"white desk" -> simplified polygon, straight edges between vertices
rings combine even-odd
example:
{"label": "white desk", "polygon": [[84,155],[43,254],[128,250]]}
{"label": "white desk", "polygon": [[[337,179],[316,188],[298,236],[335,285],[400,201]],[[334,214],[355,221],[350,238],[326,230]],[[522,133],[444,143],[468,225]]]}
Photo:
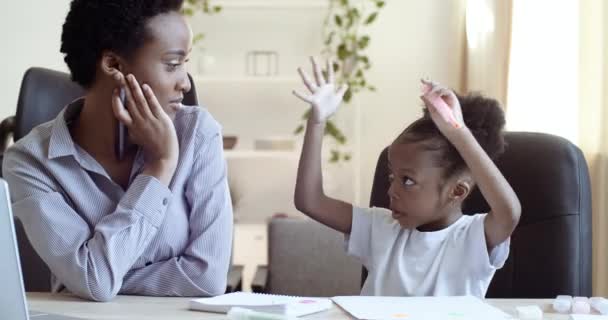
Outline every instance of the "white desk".
{"label": "white desk", "polygon": [[[198,319],[217,320],[226,319],[226,315],[199,312],[187,310],[189,298],[163,298],[128,296],[120,296],[109,302],[103,303],[91,302],[70,296],[45,293],[27,293],[30,309],[38,311],[65,315],[94,320],[144,320],[167,319],[175,320]],[[538,305],[545,312],[544,319],[561,319],[565,320],[570,318],[566,315],[555,314],[551,313],[550,299],[543,300],[537,299],[488,299],[487,302],[512,315],[516,315],[515,307],[525,305]],[[347,314],[335,305],[331,310],[301,318],[305,319],[326,319],[333,320],[352,319]]]}

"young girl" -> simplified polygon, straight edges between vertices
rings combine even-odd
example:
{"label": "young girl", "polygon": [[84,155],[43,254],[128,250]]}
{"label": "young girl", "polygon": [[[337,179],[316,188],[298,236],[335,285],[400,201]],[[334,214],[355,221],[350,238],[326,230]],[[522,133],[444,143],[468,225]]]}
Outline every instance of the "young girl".
{"label": "young girl", "polygon": [[[299,68],[303,82],[311,93],[307,95],[294,91],[295,95],[313,106],[307,125],[299,167],[295,193],[295,204],[298,209],[314,219],[346,235],[348,253],[359,258],[370,273],[362,289],[361,295],[406,296],[426,296],[471,295],[483,298],[496,269],[501,268],[508,256],[510,236],[519,220],[521,210],[519,201],[511,187],[491,160],[504,150],[502,131],[505,116],[496,101],[478,96],[459,97],[449,90],[433,82],[423,81],[424,115],[404,130],[389,146],[390,210],[382,208],[360,208],[325,195],[322,186],[321,153],[325,122],[337,109],[347,88],[335,88],[333,70],[328,65],[326,78],[313,58],[314,81]],[[476,184],[492,209],[486,214],[462,215],[462,203]]]}

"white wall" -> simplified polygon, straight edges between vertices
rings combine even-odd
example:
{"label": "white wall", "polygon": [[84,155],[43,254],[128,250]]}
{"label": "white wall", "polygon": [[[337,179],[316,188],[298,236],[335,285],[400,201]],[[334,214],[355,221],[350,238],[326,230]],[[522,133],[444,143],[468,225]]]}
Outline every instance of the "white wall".
{"label": "white wall", "polygon": [[[364,93],[355,100],[360,109],[361,119],[358,125],[360,137],[360,165],[358,169],[361,179],[359,188],[360,206],[368,203],[376,160],[379,153],[405,126],[420,115],[418,80],[422,76],[429,76],[452,87],[460,88],[463,68],[464,22],[464,0],[445,1],[441,0],[416,1],[412,0],[390,0],[378,19],[370,29],[372,41],[369,51],[373,66],[368,78],[379,90],[375,93]],[[22,73],[30,66],[41,66],[61,70],[67,70],[59,51],[61,27],[69,6],[69,0],[39,1],[23,0],[12,3],[2,11],[0,22],[0,37],[5,45],[0,53],[3,64],[0,76],[0,117],[5,117],[14,113]],[[208,34],[210,44],[215,41],[211,29]],[[281,74],[288,74],[292,66],[281,69]],[[239,61],[245,60],[240,55]]]}
{"label": "white wall", "polygon": [[464,37],[464,0],[447,1],[443,0],[427,0],[423,1],[403,0],[387,1],[387,5],[370,30],[372,41],[369,51],[373,66],[370,73],[370,81],[379,88],[377,92],[363,94],[358,101],[361,110],[360,133],[360,153],[361,157],[360,174],[360,205],[368,205],[377,158],[382,149],[388,145],[406,126],[421,115],[419,78],[427,76],[458,90],[462,84]]}
{"label": "white wall", "polygon": [[[367,77],[379,90],[375,93],[364,93],[358,96],[353,104],[342,108],[336,119],[360,155],[360,160],[340,168],[326,164],[326,173],[342,172],[336,176],[338,185],[345,190],[334,190],[331,194],[361,205],[368,204],[376,161],[380,151],[408,124],[420,115],[419,78],[427,76],[458,89],[462,86],[465,0],[431,0],[425,1],[403,0],[389,0],[376,21],[369,30],[372,39],[369,54],[374,66]],[[215,16],[198,16],[193,19],[194,29],[206,32],[207,37],[203,42],[207,53],[214,56],[215,66],[198,87],[201,98],[223,125],[226,133],[239,135],[241,143],[236,147],[250,149],[251,139],[265,135],[290,136],[304,107],[287,91],[294,86],[299,87],[295,69],[296,65],[307,66],[307,55],[318,55],[322,45],[320,26],[325,10],[316,6],[294,8],[286,5],[276,9],[249,7],[227,7],[222,14]],[[241,85],[238,77],[244,75],[244,63],[246,51],[255,49],[269,49],[279,52],[281,63],[278,80]],[[256,94],[249,93],[256,86]],[[225,85],[226,78],[233,84]],[[270,90],[261,90],[264,85]],[[360,111],[358,118],[355,109]]]}
{"label": "white wall", "polygon": [[67,71],[63,58],[59,51],[60,45],[61,28],[69,7],[69,0],[29,0],[11,1],[3,0],[2,10],[0,14],[0,38],[3,44],[0,54],[0,60],[2,64],[0,75],[0,118],[4,118],[15,113],[20,82],[24,72],[31,66],[39,66],[59,70]]}
{"label": "white wall", "polygon": [[[369,51],[373,66],[368,78],[379,90],[375,93],[365,93],[357,97],[355,105],[342,109],[338,119],[351,141],[359,141],[360,161],[349,164],[354,165],[352,181],[334,181],[334,194],[351,201],[348,189],[355,185],[359,206],[368,204],[376,161],[380,152],[408,124],[420,115],[421,105],[418,98],[420,77],[428,76],[455,88],[462,87],[464,31],[464,0],[388,0],[386,7],[370,30],[372,41]],[[284,105],[277,106],[276,113],[284,112],[282,120],[276,120],[277,115],[259,114],[264,112],[263,104],[241,103],[237,100],[255,96],[254,89],[259,89],[261,94],[270,90],[289,90],[296,79],[295,65],[306,65],[306,56],[318,53],[314,47],[321,37],[317,28],[320,20],[313,14],[318,5],[290,12],[295,15],[286,18],[279,9],[263,16],[265,24],[275,22],[284,33],[255,41],[254,37],[275,32],[272,28],[264,28],[254,22],[246,22],[256,17],[240,13],[244,20],[219,21],[228,16],[206,17],[206,21],[193,24],[207,31],[207,54],[215,54],[215,70],[211,69],[197,83],[200,97],[222,122],[228,134],[242,134],[242,144],[250,146],[252,137],[259,135],[289,135],[305,106],[294,99],[292,104],[287,91]],[[0,16],[0,37],[5,45],[0,52],[2,64],[0,79],[0,118],[14,114],[22,74],[29,66],[42,66],[59,70],[67,70],[59,51],[61,27],[69,6],[69,0],[21,0],[5,5]],[[275,83],[255,82],[248,84],[246,78],[240,83],[234,82],[244,70],[246,49],[268,49],[281,51],[279,75],[286,80]],[[236,237],[235,262],[247,264],[246,284],[252,275],[252,265],[265,262],[265,228],[244,230],[241,224],[241,235]],[[349,175],[347,167],[327,167],[331,172],[342,171],[341,178]],[[240,33],[236,25],[249,25],[246,33]],[[191,72],[196,73],[197,63],[194,56]],[[233,82],[230,86],[220,87],[221,82]],[[358,121],[354,114],[355,107],[360,111]],[[303,18],[313,26],[302,25]],[[230,106],[241,106],[236,110],[231,110]],[[220,47],[231,51],[216,51]],[[326,179],[326,184],[331,185],[331,179]],[[283,187],[291,190],[292,184]],[[271,124],[267,118],[277,121]],[[260,118],[251,118],[257,113]],[[261,256],[252,256],[253,251]],[[298,38],[293,34],[305,35]],[[283,199],[291,204],[291,199]]]}

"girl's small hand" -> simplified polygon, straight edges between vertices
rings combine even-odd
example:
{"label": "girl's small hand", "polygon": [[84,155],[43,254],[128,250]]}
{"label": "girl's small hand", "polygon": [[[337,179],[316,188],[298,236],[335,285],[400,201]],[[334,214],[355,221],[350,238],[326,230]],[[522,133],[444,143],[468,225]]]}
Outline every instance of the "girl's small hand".
{"label": "girl's small hand", "polygon": [[434,82],[422,79],[422,90],[423,94],[421,97],[430,113],[432,119],[439,129],[444,135],[449,136],[451,132],[457,131],[465,126],[463,119],[461,107],[457,97],[454,92]]}
{"label": "girl's small hand", "polygon": [[337,91],[335,84],[333,67],[331,61],[327,61],[327,78],[324,77],[320,67],[316,62],[311,56],[311,61],[315,78],[314,83],[310,78],[301,68],[297,68],[304,84],[310,91],[311,95],[302,94],[295,90],[292,92],[300,99],[312,105],[312,111],[309,119],[317,124],[324,123],[331,115],[335,113],[340,104],[347,89],[347,85],[342,85]]}

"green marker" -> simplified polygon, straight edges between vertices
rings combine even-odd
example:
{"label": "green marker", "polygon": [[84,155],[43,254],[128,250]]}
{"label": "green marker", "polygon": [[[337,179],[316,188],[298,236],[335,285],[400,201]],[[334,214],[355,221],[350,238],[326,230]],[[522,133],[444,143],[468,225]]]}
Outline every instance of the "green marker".
{"label": "green marker", "polygon": [[234,307],[229,310],[227,314],[228,318],[232,320],[295,320],[295,318],[284,315],[275,314],[271,313],[259,312],[243,308]]}

